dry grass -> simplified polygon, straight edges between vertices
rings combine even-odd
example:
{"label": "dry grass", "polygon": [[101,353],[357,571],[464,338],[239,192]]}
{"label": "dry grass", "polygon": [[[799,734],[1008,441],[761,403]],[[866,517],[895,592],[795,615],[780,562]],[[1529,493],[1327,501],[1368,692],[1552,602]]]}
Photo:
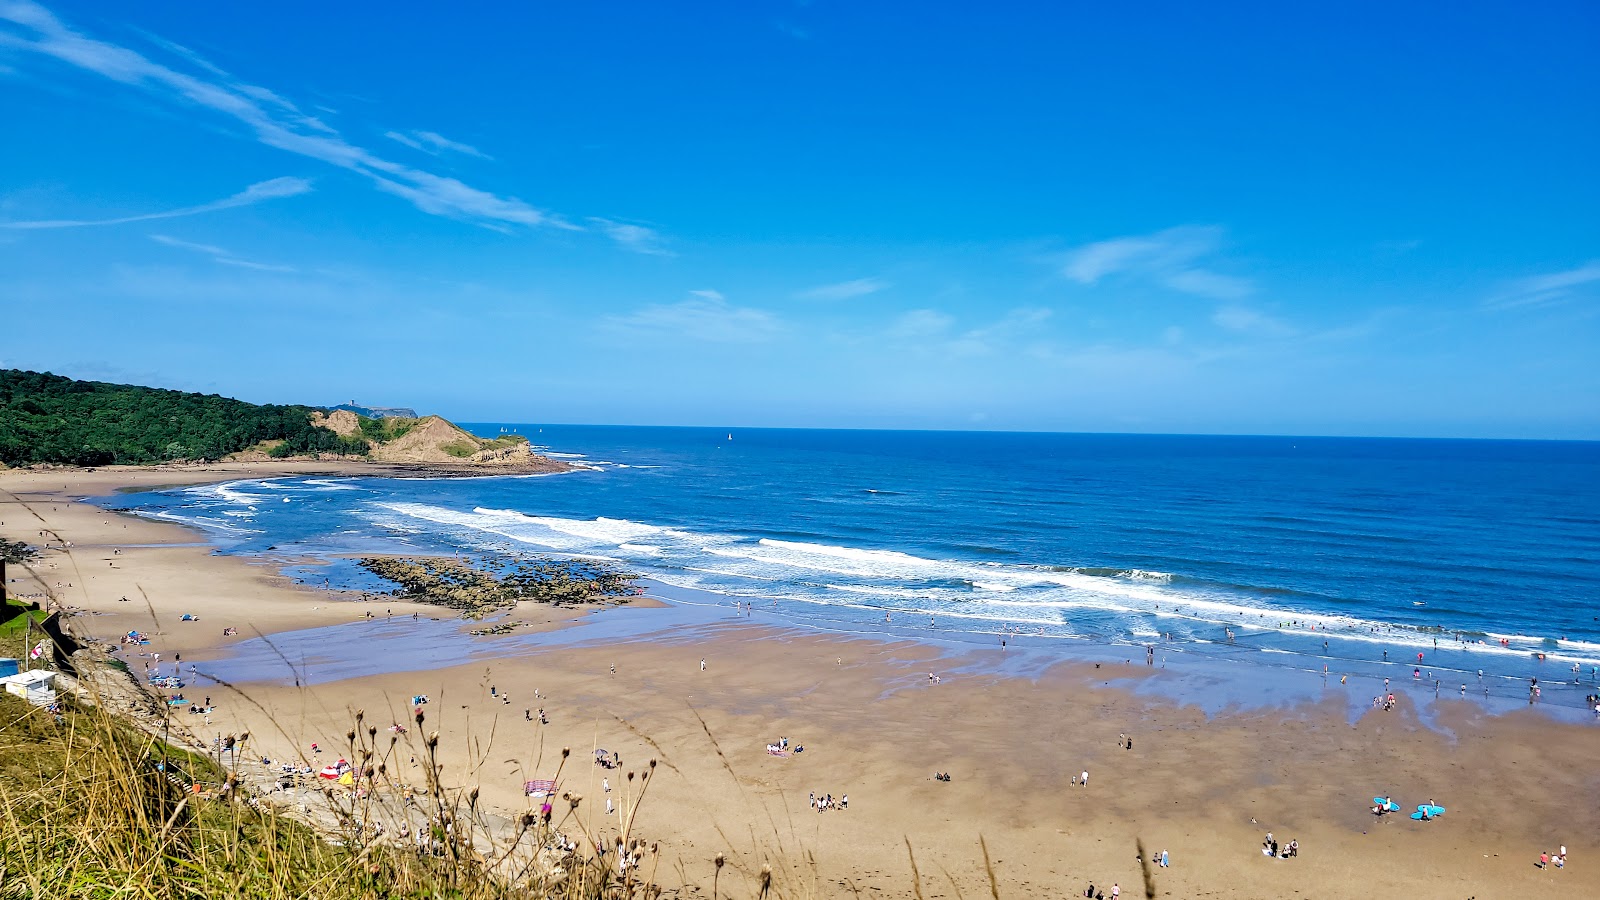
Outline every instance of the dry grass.
{"label": "dry grass", "polygon": [[[588,835],[578,814],[582,799],[570,794],[513,822],[495,821],[478,808],[476,790],[458,794],[437,782],[436,734],[423,739],[418,756],[427,766],[426,784],[403,785],[390,776],[400,741],[380,745],[375,728],[352,727],[347,752],[360,775],[356,785],[313,788],[302,798],[321,802],[310,816],[290,816],[263,797],[256,797],[215,761],[172,748],[94,706],[67,706],[58,716],[0,695],[0,898],[320,898],[560,898],[568,900],[651,898],[661,893],[648,872],[657,855],[628,834]],[[618,874],[617,855],[625,850],[640,857],[640,865]],[[557,834],[570,830],[574,851],[560,849]],[[648,770],[630,801],[636,806],[648,785]]]}

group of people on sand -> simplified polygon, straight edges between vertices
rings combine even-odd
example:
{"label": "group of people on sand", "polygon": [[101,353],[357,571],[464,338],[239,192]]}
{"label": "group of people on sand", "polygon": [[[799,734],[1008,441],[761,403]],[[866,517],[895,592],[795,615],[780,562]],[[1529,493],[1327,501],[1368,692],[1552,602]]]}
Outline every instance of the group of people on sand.
{"label": "group of people on sand", "polygon": [[1093,883],[1090,883],[1083,894],[1084,898],[1092,898],[1092,900],[1107,900],[1108,895],[1111,900],[1119,900],[1120,896],[1120,883],[1114,883],[1110,890],[1109,896],[1103,889],[1097,890]]}
{"label": "group of people on sand", "polygon": [[1541,853],[1539,861],[1536,865],[1541,869],[1548,868],[1553,864],[1555,868],[1564,869],[1567,853],[1566,847],[1562,845],[1557,853],[1553,854],[1547,851]]}
{"label": "group of people on sand", "polygon": [[1396,702],[1396,697],[1394,693],[1390,693],[1386,695],[1375,696],[1372,701],[1372,708],[1376,709],[1380,708],[1385,711],[1391,711],[1395,708]]}
{"label": "group of people on sand", "polygon": [[[781,736],[775,741],[771,742],[766,745],[766,749],[769,754],[780,756],[787,756],[791,751],[791,746],[788,738]],[[796,745],[792,748],[792,752],[797,754],[804,751],[804,747],[800,745]]]}
{"label": "group of people on sand", "polygon": [[1280,845],[1272,833],[1268,832],[1265,837],[1262,847],[1263,855],[1274,858],[1284,859],[1295,858],[1298,854],[1298,840],[1292,839],[1286,844]]}
{"label": "group of people on sand", "polygon": [[809,799],[809,806],[820,813],[832,810],[841,810],[848,809],[848,795],[844,794],[837,800],[830,794],[825,794],[819,797],[816,793],[812,792]]}

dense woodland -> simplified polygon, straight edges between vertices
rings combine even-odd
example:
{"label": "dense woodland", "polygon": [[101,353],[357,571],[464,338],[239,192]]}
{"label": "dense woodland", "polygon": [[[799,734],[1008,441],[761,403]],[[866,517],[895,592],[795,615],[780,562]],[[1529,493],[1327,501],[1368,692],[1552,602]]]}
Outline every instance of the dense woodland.
{"label": "dense woodland", "polygon": [[314,409],[306,406],[258,405],[219,396],[135,386],[75,380],[51,374],[9,369],[0,371],[0,463],[13,466],[47,463],[87,466],[114,464],[145,464],[173,460],[211,460],[272,440],[283,441],[272,450],[274,457],[315,453],[366,454],[371,446],[366,439],[341,437],[328,429],[312,426],[308,418]]}

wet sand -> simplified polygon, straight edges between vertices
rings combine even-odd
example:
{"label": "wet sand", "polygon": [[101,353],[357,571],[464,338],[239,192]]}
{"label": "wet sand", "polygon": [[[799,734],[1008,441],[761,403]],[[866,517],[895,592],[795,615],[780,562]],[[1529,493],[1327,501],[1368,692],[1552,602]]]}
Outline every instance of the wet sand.
{"label": "wet sand", "polygon": [[[599,627],[600,640],[542,639],[532,631],[479,639],[458,634],[444,610],[389,604],[443,649],[414,672],[376,637],[407,622],[363,618],[375,605],[295,584],[265,567],[211,554],[189,531],[64,501],[129,483],[174,484],[184,472],[98,473],[0,473],[3,505],[4,536],[36,543],[45,527],[73,543],[72,553],[52,552],[38,570],[63,601],[97,613],[74,619],[77,631],[112,639],[131,628],[159,631],[150,648],[229,678],[228,644],[268,634],[291,657],[301,628],[349,629],[351,656],[383,654],[383,673],[293,684],[293,675],[234,665],[252,680],[232,688],[194,686],[186,694],[211,693],[219,709],[201,735],[251,731],[252,754],[330,763],[359,708],[371,724],[410,723],[410,696],[427,694],[425,731],[439,730],[447,782],[480,786],[486,803],[508,812],[523,810],[522,780],[554,775],[560,747],[573,748],[561,786],[585,796],[581,809],[604,831],[603,774],[620,804],[627,773],[661,760],[634,827],[681,867],[657,873],[667,883],[709,887],[714,854],[728,853],[724,892],[769,861],[789,885],[812,884],[818,896],[914,896],[908,841],[926,898],[988,895],[980,836],[986,843],[1002,897],[1080,897],[1086,884],[1143,894],[1136,846],[1170,852],[1172,868],[1153,870],[1157,897],[1360,897],[1399,892],[1411,897],[1600,896],[1600,769],[1595,726],[1559,723],[1530,711],[1488,717],[1474,704],[1442,699],[1424,721],[1409,695],[1394,712],[1348,713],[1371,689],[1333,684],[1322,699],[1274,709],[1210,709],[1158,684],[1184,673],[1109,663],[1063,663],[1029,676],[1009,674],[997,649],[952,651],[917,643],[811,633],[723,610],[702,610],[652,639],[649,629]],[[1434,823],[1370,815],[1370,797],[1390,793],[1409,810],[1431,797],[1450,811]],[[623,608],[542,622],[568,638],[599,622],[672,614]],[[1266,831],[1301,842],[1298,859],[1267,859],[1259,848]],[[806,802],[809,792],[849,795],[850,809],[818,814]],[[1572,859],[1564,871],[1535,869],[1538,853],[1565,843]],[[606,773],[589,763],[596,745],[621,753],[625,765]],[[783,735],[805,753],[776,759],[763,748]],[[192,473],[194,481],[266,475],[266,467],[249,472]],[[542,707],[551,723],[527,722],[523,711]],[[150,605],[116,599],[138,587]],[[1070,783],[1086,768],[1089,787]]]}

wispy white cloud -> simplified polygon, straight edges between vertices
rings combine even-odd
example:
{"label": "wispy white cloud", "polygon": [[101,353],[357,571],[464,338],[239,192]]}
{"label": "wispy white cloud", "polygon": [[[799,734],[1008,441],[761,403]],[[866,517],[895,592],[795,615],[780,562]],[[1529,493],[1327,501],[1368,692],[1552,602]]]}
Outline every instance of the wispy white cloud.
{"label": "wispy white cloud", "polygon": [[693,290],[689,291],[690,295],[714,301],[721,301],[725,299],[723,294],[713,289],[703,289],[701,290]]}
{"label": "wispy white cloud", "polygon": [[1564,301],[1586,287],[1600,282],[1600,259],[1568,270],[1515,280],[1483,303],[1489,309],[1507,309],[1542,306]]}
{"label": "wispy white cloud", "polygon": [[1272,317],[1250,308],[1235,304],[1221,306],[1212,316],[1212,321],[1219,326],[1232,331],[1256,334],[1271,337],[1289,337],[1296,334],[1297,330],[1282,320]]}
{"label": "wispy white cloud", "polygon": [[219,75],[215,66],[203,66],[206,78],[180,72],[123,46],[91,38],[68,27],[51,12],[31,0],[0,0],[0,45],[40,54],[173,102],[219,114],[247,128],[260,143],[362,175],[380,189],[406,199],[425,212],[496,226],[569,225],[518,199],[498,196],[450,178],[391,161],[348,141],[324,123],[303,114],[267,88],[238,83]]}
{"label": "wispy white cloud", "polygon": [[795,296],[800,299],[834,301],[845,300],[880,292],[890,287],[889,282],[877,277],[868,277],[848,281],[824,285],[797,292]]}
{"label": "wispy white cloud", "polygon": [[597,217],[590,217],[588,221],[608,237],[622,246],[632,251],[645,254],[669,257],[676,255],[664,246],[662,236],[655,230],[648,227]]}
{"label": "wispy white cloud", "polygon": [[412,131],[404,133],[389,130],[383,136],[419,151],[436,155],[447,151],[489,160],[493,158],[470,145],[451,140],[431,131]]}
{"label": "wispy white cloud", "polygon": [[105,219],[87,220],[68,220],[0,221],[0,228],[19,229],[48,229],[109,226],[197,215],[246,206],[269,200],[295,196],[312,191],[310,180],[295,177],[281,177],[257,183],[232,196],[199,205],[164,211]]}
{"label": "wispy white cloud", "polygon": [[953,317],[941,311],[930,309],[918,309],[909,311],[897,317],[891,325],[889,331],[891,337],[903,339],[923,339],[945,335],[954,323]]}
{"label": "wispy white cloud", "polygon": [[948,313],[933,309],[914,309],[901,314],[891,322],[886,332],[887,337],[918,349],[956,357],[979,357],[1016,351],[1038,338],[1040,327],[1054,315],[1050,309],[1035,307],[1021,307],[1008,311],[988,324],[956,331],[956,319]]}
{"label": "wispy white cloud", "polygon": [[1036,337],[1040,326],[1053,316],[1053,310],[1039,307],[1022,307],[1008,311],[999,319],[987,325],[968,330],[951,340],[947,346],[951,353],[961,356],[988,356],[1031,340]]}
{"label": "wispy white cloud", "polygon": [[613,328],[637,332],[647,332],[693,340],[721,343],[755,343],[769,340],[781,330],[781,323],[773,314],[761,310],[733,306],[721,299],[698,296],[694,299],[672,304],[649,305],[627,315],[609,317],[606,323]]}
{"label": "wispy white cloud", "polygon": [[209,256],[215,263],[260,271],[291,273],[296,272],[293,267],[261,263],[241,258],[227,250],[216,246],[187,241],[161,234],[150,234],[150,239],[167,246],[187,250]]}
{"label": "wispy white cloud", "polygon": [[1201,264],[1221,250],[1224,234],[1222,229],[1214,226],[1181,226],[1146,235],[1122,237],[1085,245],[1070,252],[1062,269],[1063,276],[1082,284],[1091,285],[1114,276],[1155,283],[1179,292],[1221,300],[1238,300],[1252,293],[1253,285],[1249,279],[1218,272]]}

